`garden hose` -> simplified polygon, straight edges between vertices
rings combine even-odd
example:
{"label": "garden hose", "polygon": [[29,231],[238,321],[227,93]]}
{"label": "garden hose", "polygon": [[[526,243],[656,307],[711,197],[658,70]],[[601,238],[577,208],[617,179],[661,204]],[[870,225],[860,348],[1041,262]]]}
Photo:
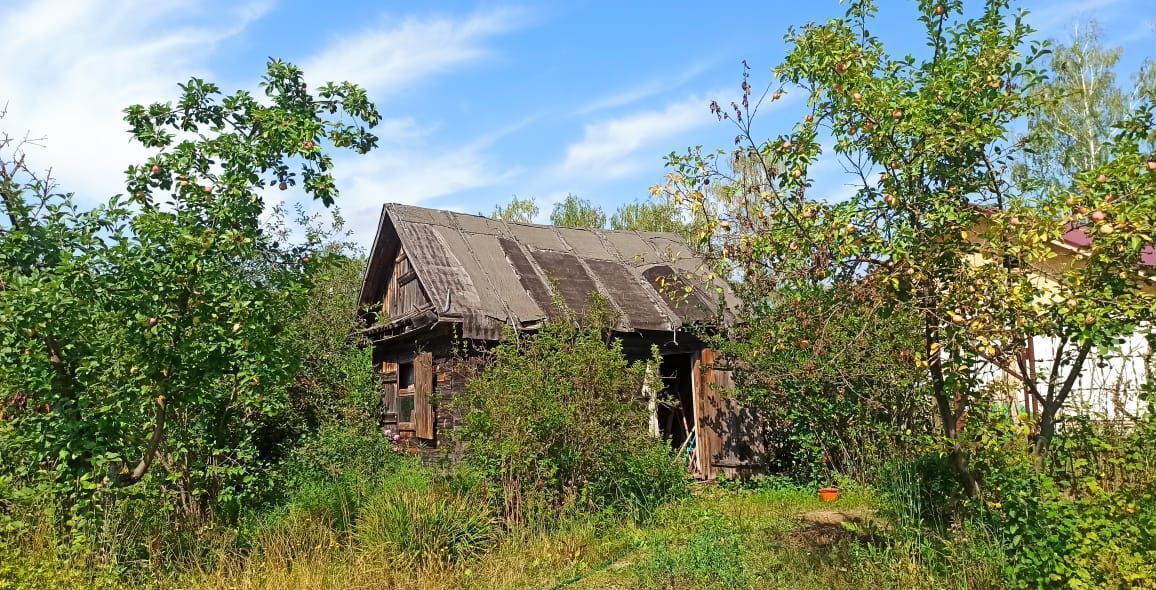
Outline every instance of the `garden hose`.
{"label": "garden hose", "polygon": [[590,576],[606,569],[618,561],[637,550],[639,546],[638,542],[627,547],[614,557],[585,572],[562,581],[544,590],[557,590],[582,580]]}

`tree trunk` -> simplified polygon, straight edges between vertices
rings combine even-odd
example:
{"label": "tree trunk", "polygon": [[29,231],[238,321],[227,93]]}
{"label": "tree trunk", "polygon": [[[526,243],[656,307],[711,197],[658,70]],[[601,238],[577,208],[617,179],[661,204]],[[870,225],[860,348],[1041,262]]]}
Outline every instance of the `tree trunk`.
{"label": "tree trunk", "polygon": [[979,498],[981,493],[981,486],[973,471],[971,470],[967,456],[958,445],[958,440],[952,442],[955,446],[949,455],[949,463],[959,479],[962,486],[965,492],[969,498]]}
{"label": "tree trunk", "polygon": [[1041,470],[1046,467],[1046,460],[1052,439],[1054,439],[1056,423],[1056,411],[1059,409],[1051,404],[1045,404],[1040,414],[1039,429],[1039,434],[1033,446],[1034,461],[1038,470]]}
{"label": "tree trunk", "polygon": [[958,417],[964,401],[955,399],[948,392],[942,366],[942,346],[938,337],[938,325],[934,320],[933,315],[929,313],[925,321],[928,352],[928,366],[933,388],[933,394],[939,414],[943,436],[952,444],[948,459],[951,467],[968,497],[975,498],[979,497],[981,491],[979,481],[971,470],[966,454],[959,444]]}
{"label": "tree trunk", "polygon": [[147,473],[153,462],[159,450],[164,434],[166,411],[165,396],[161,395],[156,398],[157,407],[154,427],[147,446],[140,460],[133,470],[129,473],[119,482],[121,486],[128,486],[133,485],[141,481]]}
{"label": "tree trunk", "polygon": [[[1059,413],[1075,385],[1092,348],[1092,342],[1084,342],[1080,346],[1070,370],[1064,381],[1056,392],[1054,377],[1049,385],[1047,396],[1044,398],[1039,416],[1039,434],[1033,446],[1034,461],[1038,469],[1042,470],[1047,464],[1047,455],[1056,432],[1057,418]],[[1057,358],[1054,362],[1057,366],[1061,360]]]}
{"label": "tree trunk", "polygon": [[[952,398],[947,395],[941,380],[933,379],[934,387],[936,391],[935,396],[940,416],[942,432],[951,446],[948,456],[949,464],[969,498],[979,498],[981,488],[978,480],[971,468],[965,451],[961,448]],[[932,371],[938,373],[942,376],[941,371]]]}

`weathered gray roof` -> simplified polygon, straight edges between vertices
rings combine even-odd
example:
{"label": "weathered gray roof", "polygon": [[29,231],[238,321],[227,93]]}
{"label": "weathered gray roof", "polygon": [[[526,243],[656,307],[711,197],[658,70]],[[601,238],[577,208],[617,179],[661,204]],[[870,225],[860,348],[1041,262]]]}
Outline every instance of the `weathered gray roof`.
{"label": "weathered gray roof", "polygon": [[[506,324],[517,329],[533,329],[554,311],[553,302],[556,295],[568,308],[580,312],[589,308],[592,291],[603,295],[620,318],[616,330],[621,332],[676,331],[690,324],[714,319],[719,308],[716,289],[704,281],[708,273],[702,261],[679,235],[671,233],[580,229],[504,222],[480,216],[387,203],[383,209],[360,297],[362,306],[380,301],[392,267],[392,255],[400,242],[440,321],[460,321],[464,338],[497,339]],[[730,309],[737,303],[728,288],[719,282]]]}

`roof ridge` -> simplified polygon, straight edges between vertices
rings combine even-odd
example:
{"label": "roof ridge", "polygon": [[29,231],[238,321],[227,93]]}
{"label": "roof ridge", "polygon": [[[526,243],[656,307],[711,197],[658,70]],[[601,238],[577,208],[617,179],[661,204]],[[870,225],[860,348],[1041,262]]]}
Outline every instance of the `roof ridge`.
{"label": "roof ridge", "polygon": [[[494,221],[509,225],[539,228],[560,228],[584,231],[598,231],[612,233],[633,234],[644,240],[648,239],[638,231],[630,229],[616,229],[581,227],[534,223],[526,223],[490,217],[481,213],[472,213],[433,208],[401,203],[385,203],[383,207],[402,207],[457,216],[465,216]],[[680,242],[689,243],[685,238],[676,232],[660,231],[648,231],[647,233],[673,238]]]}

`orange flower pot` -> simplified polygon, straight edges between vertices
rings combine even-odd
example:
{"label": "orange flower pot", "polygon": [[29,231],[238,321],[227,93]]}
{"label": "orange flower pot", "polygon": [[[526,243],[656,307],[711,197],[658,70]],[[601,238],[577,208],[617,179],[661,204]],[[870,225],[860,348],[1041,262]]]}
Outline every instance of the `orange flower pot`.
{"label": "orange flower pot", "polygon": [[825,502],[834,502],[838,500],[839,496],[839,489],[832,487],[826,487],[818,489],[820,499]]}

